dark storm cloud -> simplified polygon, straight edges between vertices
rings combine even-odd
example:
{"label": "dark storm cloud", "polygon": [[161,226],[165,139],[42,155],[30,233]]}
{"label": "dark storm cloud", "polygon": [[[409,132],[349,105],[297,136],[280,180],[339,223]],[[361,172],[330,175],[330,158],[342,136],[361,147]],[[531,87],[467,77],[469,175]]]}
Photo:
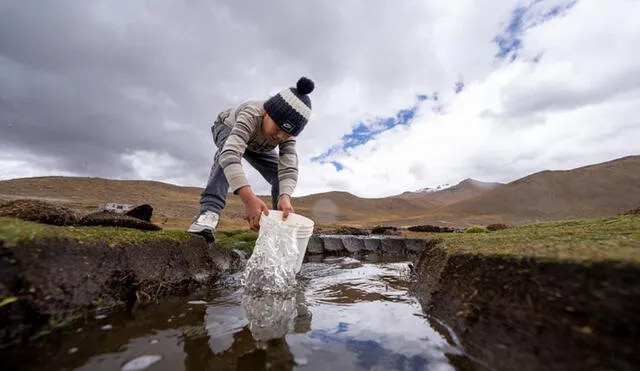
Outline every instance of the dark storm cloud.
{"label": "dark storm cloud", "polygon": [[12,1],[1,6],[0,20],[0,145],[4,148],[22,148],[46,158],[56,158],[62,170],[106,176],[125,176],[132,170],[128,163],[122,163],[121,154],[140,150],[166,152],[178,160],[193,164],[203,174],[209,167],[211,144],[208,127],[216,113],[230,103],[224,95],[235,91],[224,88],[251,69],[260,52],[249,44],[257,27],[240,27],[241,19],[232,22],[225,8],[203,2],[190,2],[175,7],[134,5],[130,2],[121,2],[118,7],[108,7],[90,2],[34,2]]}
{"label": "dark storm cloud", "polygon": [[[409,23],[418,24],[421,16],[410,7],[393,11],[381,2],[378,7],[368,6],[369,2],[354,2],[338,7],[315,1],[225,2],[200,1],[134,2],[46,1],[30,2],[15,0],[2,2],[0,9],[0,149],[18,148],[49,160],[55,159],[61,170],[85,174],[120,177],[136,176],[130,163],[121,155],[138,151],[166,152],[183,165],[171,171],[171,178],[189,175],[204,180],[210,164],[213,148],[209,133],[209,125],[219,111],[242,99],[264,98],[266,94],[294,84],[300,75],[309,75],[317,81],[317,94],[345,78],[365,82],[364,93],[383,102],[394,89],[403,89],[423,68],[408,68],[420,50],[408,46],[414,41]],[[320,125],[309,126],[309,138],[326,129]]]}

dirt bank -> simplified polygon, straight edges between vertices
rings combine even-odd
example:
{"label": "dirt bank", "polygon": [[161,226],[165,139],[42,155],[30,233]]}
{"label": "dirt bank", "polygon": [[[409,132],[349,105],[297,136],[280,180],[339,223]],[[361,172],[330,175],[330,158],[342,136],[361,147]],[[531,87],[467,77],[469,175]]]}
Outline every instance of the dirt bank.
{"label": "dirt bank", "polygon": [[168,294],[184,293],[194,288],[213,284],[221,272],[239,269],[241,265],[238,255],[227,249],[207,245],[204,239],[175,231],[142,231],[124,228],[106,227],[57,227],[0,217],[0,332],[0,338],[2,346],[30,339],[88,314],[94,310],[126,305],[131,307],[153,301]]}
{"label": "dirt bank", "polygon": [[425,312],[448,325],[459,338],[469,354],[497,370],[633,370],[640,364],[640,268],[639,263],[610,260],[598,261],[564,261],[534,257],[511,257],[468,252],[458,253],[442,245],[425,250],[416,261],[414,270],[416,279],[413,289]]}

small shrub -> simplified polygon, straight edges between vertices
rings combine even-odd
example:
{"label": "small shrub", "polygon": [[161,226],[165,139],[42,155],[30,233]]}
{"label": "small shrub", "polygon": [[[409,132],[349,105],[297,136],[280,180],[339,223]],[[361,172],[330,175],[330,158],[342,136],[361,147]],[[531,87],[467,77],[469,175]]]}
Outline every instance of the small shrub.
{"label": "small shrub", "polygon": [[490,224],[486,227],[488,231],[497,231],[507,229],[509,228],[509,226],[505,224],[501,223],[493,223],[495,224]]}
{"label": "small shrub", "polygon": [[448,227],[443,227],[432,225],[418,225],[416,226],[412,226],[408,228],[409,231],[416,232],[441,233],[452,233],[455,231],[454,228]]}
{"label": "small shrub", "polygon": [[465,233],[484,233],[488,232],[487,228],[480,226],[474,226],[467,228],[465,231]]}
{"label": "small shrub", "polygon": [[372,234],[388,234],[388,232],[396,232],[397,230],[397,228],[392,226],[374,226],[371,231]]}

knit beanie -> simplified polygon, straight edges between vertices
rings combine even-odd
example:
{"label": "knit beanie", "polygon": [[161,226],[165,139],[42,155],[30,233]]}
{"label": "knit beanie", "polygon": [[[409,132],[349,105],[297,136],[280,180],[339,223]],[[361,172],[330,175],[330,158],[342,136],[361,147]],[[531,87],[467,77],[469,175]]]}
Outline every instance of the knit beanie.
{"label": "knit beanie", "polygon": [[303,130],[309,119],[311,114],[311,102],[308,96],[314,89],[314,82],[306,77],[302,77],[298,81],[295,88],[286,88],[270,98],[264,104],[264,108],[267,113],[282,130],[293,136],[297,136]]}

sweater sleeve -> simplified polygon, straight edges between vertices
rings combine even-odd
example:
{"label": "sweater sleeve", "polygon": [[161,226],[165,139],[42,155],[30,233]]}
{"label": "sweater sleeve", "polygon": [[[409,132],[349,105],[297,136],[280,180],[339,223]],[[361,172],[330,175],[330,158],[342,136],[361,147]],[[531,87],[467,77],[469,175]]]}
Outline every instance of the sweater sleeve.
{"label": "sweater sleeve", "polygon": [[293,140],[289,140],[284,142],[280,143],[279,148],[278,175],[280,195],[286,194],[291,196],[296,187],[298,178],[298,159],[295,145],[297,141]]}
{"label": "sweater sleeve", "polygon": [[255,133],[256,127],[254,116],[244,108],[236,114],[236,122],[229,134],[220,154],[219,158],[219,162],[229,183],[230,189],[234,194],[237,194],[238,189],[249,184],[247,180],[246,175],[242,166],[241,160],[247,147],[248,143]]}

